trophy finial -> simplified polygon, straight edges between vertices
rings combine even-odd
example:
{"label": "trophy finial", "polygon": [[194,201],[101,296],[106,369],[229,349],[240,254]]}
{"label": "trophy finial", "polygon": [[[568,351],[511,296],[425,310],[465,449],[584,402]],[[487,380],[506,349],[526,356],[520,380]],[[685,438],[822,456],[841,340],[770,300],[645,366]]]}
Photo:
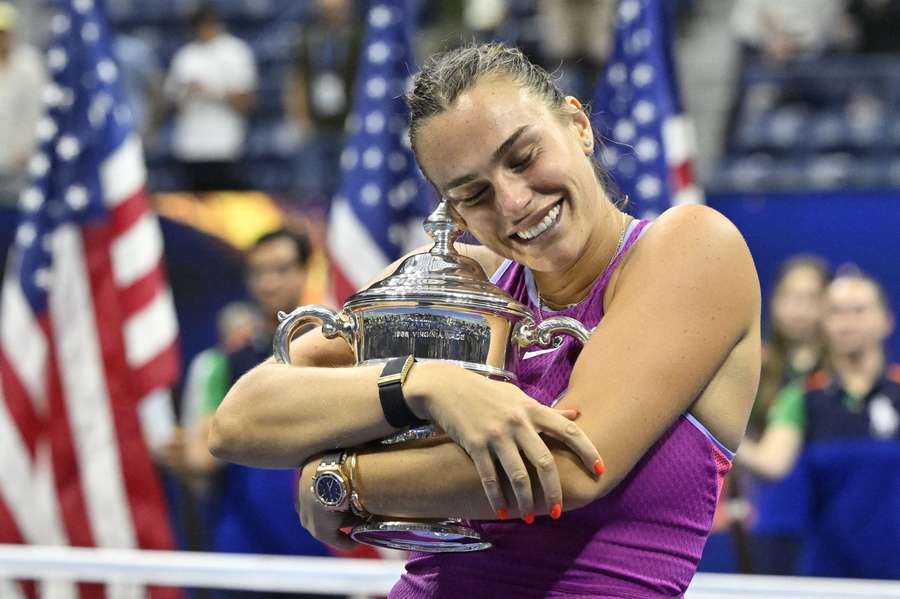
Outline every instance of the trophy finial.
{"label": "trophy finial", "polygon": [[430,253],[445,254],[455,253],[455,249],[452,244],[463,234],[463,230],[451,216],[449,210],[446,200],[442,200],[437,207],[427,218],[424,223],[424,228],[426,232],[432,239],[435,245],[431,248]]}

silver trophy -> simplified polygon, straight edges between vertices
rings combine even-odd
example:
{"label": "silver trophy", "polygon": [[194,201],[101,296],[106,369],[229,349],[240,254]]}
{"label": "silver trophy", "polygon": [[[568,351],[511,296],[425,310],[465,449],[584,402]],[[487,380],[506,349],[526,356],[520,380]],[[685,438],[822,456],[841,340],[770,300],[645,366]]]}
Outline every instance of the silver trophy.
{"label": "silver trophy", "polygon": [[[529,310],[491,282],[478,262],[457,252],[453,244],[463,232],[448,213],[446,203],[442,202],[426,220],[423,227],[435,243],[428,252],[412,255],[404,260],[393,274],[349,298],[339,312],[320,305],[300,306],[289,314],[279,313],[280,322],[273,341],[275,358],[280,362],[290,364],[289,346],[295,331],[310,324],[320,324],[325,338],[340,337],[352,347],[358,366],[380,364],[392,358],[414,355],[419,362],[443,360],[493,379],[516,383],[518,366],[523,350],[535,346],[545,348],[561,341],[560,334],[569,334],[584,344],[591,333],[579,321],[566,317],[553,317],[536,324]],[[487,549],[492,545],[475,530],[459,519],[419,520],[384,519],[375,516],[351,530],[350,536],[357,542],[397,549],[427,552],[463,552]],[[401,431],[381,442],[391,444],[435,436],[434,427],[428,425]]]}

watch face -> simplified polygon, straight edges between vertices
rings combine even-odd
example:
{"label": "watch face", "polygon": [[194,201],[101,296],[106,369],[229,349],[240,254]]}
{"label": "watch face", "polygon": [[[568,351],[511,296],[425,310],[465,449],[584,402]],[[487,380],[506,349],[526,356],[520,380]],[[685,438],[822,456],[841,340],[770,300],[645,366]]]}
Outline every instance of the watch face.
{"label": "watch face", "polygon": [[315,494],[319,501],[328,506],[337,506],[344,500],[346,493],[346,489],[343,483],[335,474],[326,472],[321,474],[316,477],[314,485]]}

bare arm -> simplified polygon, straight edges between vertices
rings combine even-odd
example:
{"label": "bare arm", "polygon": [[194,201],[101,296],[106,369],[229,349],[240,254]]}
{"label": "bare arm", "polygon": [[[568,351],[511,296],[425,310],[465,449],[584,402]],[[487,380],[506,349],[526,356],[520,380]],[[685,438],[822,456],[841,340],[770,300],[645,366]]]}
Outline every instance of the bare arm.
{"label": "bare arm", "polygon": [[797,426],[786,423],[773,423],[768,425],[759,441],[748,439],[743,441],[737,455],[737,463],[741,466],[764,478],[775,480],[783,479],[793,468],[801,451],[803,440],[803,432]]}
{"label": "bare arm", "polygon": [[[576,365],[563,406],[581,408],[579,424],[599,450],[606,463],[606,475],[592,477],[570,450],[556,446],[552,450],[560,475],[567,509],[583,505],[612,490],[679,415],[687,411],[735,349],[758,332],[759,302],[758,280],[746,246],[733,226],[710,209],[690,207],[661,218],[637,249],[616,289],[606,316],[587,344]],[[479,476],[470,458],[460,449],[442,445],[427,449],[401,449],[362,455],[359,466],[364,505],[371,511],[393,515],[436,516],[451,514],[469,518],[492,518],[497,509],[479,494]],[[732,399],[740,404],[733,425],[743,430],[756,388],[745,388]],[[749,354],[741,370],[758,371],[760,356]],[[538,513],[547,513],[548,504],[535,490],[534,507]],[[315,509],[304,486],[300,488],[304,508]],[[304,477],[310,476],[309,468],[304,468]]]}

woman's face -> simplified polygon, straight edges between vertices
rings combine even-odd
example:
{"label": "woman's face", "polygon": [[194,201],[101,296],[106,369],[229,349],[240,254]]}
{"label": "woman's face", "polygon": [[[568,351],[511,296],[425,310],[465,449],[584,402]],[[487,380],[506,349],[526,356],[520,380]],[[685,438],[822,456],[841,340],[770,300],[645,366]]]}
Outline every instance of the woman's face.
{"label": "woman's face", "polygon": [[479,241],[495,252],[538,271],[564,271],[571,267],[584,249],[597,225],[601,191],[588,156],[592,150],[592,134],[589,122],[576,100],[569,98],[570,114],[560,115],[550,110],[544,101],[506,78],[491,78],[482,81],[460,96],[451,108],[426,120],[420,128],[416,146],[419,161],[425,173]]}
{"label": "woman's face", "polygon": [[792,343],[801,343],[813,340],[817,337],[823,312],[823,304],[824,282],[816,269],[806,266],[800,266],[790,270],[779,283],[772,301],[772,315],[775,327]]}

